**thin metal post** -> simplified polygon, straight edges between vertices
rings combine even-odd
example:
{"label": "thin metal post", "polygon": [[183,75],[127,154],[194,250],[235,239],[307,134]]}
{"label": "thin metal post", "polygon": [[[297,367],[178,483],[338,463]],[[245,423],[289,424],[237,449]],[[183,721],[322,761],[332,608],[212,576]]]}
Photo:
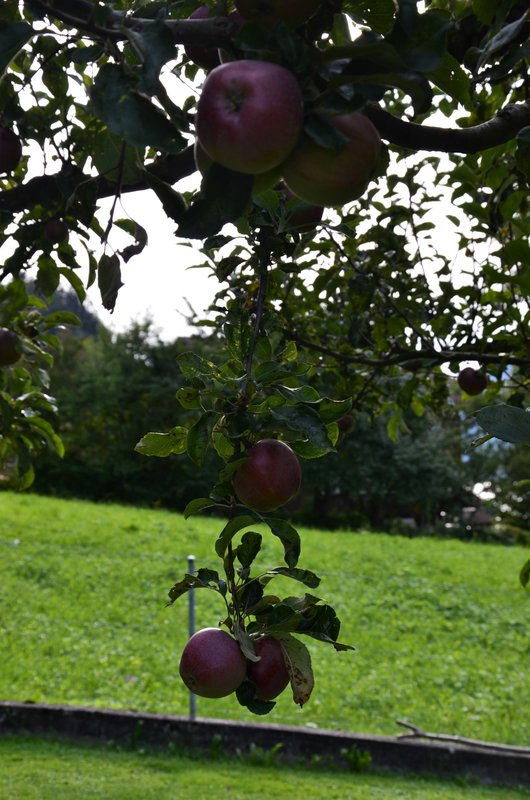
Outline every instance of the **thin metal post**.
{"label": "thin metal post", "polygon": [[[189,634],[190,638],[195,632],[195,597],[194,590],[192,587],[188,593],[188,604]],[[194,693],[190,691],[189,696],[189,716],[190,720],[195,720],[196,716],[196,697]],[[188,569],[188,574],[193,574],[195,570],[195,555],[189,555],[187,559]]]}

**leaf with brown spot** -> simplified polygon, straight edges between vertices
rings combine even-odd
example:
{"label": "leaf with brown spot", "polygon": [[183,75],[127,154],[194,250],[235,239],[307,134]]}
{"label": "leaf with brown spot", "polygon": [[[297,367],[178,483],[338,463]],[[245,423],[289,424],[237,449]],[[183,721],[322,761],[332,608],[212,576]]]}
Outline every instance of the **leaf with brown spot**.
{"label": "leaf with brown spot", "polygon": [[306,704],[310,697],[314,687],[314,677],[311,664],[311,657],[308,649],[302,642],[289,634],[275,634],[281,645],[286,666],[289,673],[294,702],[302,707]]}

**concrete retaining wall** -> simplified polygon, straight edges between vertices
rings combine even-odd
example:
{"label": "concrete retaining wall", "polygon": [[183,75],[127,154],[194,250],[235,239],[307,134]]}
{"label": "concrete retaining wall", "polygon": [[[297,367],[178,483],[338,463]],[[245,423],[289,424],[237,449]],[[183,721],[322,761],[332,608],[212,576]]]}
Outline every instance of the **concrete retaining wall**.
{"label": "concrete retaining wall", "polygon": [[338,765],[348,765],[344,753],[354,748],[370,754],[373,768],[408,773],[437,775],[444,777],[466,777],[478,779],[483,782],[530,787],[530,755],[505,752],[492,752],[484,748],[414,740],[401,740],[391,737],[377,736],[267,724],[258,724],[201,718],[193,721],[185,717],[67,706],[0,701],[0,734],[26,733],[58,736],[78,741],[89,740],[105,743],[111,741],[123,745],[157,746],[172,743],[177,748],[207,751],[220,746],[229,754],[239,750],[245,754],[252,745],[268,750],[281,742],[284,761],[309,761],[315,754]]}

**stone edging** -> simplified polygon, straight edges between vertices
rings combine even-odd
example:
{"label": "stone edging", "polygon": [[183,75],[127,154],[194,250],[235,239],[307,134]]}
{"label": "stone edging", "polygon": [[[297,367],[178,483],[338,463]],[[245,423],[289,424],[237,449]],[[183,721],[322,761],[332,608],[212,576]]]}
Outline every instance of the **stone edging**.
{"label": "stone edging", "polygon": [[268,724],[259,724],[202,718],[191,720],[187,717],[83,707],[0,701],[0,735],[24,733],[54,735],[73,740],[110,741],[123,745],[173,745],[187,750],[191,748],[204,751],[220,747],[229,754],[238,750],[246,754],[252,745],[268,750],[280,744],[284,761],[308,761],[315,755],[341,766],[348,765],[344,753],[356,749],[371,755],[373,769],[419,774],[429,774],[447,778],[462,777],[477,779],[485,783],[496,783],[517,786],[530,786],[530,755],[489,751],[485,748],[353,733]]}

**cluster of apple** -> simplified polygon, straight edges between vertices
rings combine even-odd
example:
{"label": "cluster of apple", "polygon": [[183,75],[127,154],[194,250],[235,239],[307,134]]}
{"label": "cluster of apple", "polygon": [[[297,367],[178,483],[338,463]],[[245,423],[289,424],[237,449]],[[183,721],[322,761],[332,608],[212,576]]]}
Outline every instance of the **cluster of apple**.
{"label": "cluster of apple", "polygon": [[[200,696],[211,698],[225,697],[237,690],[244,681],[249,679],[255,685],[255,699],[266,701],[274,700],[287,686],[290,680],[283,653],[281,643],[271,635],[259,635],[252,644],[258,661],[252,661],[245,657],[237,641],[223,629],[210,627],[200,630],[191,637],[183,650],[179,669],[182,680],[189,689]],[[259,441],[247,451],[245,460],[236,470],[233,481],[234,490],[240,502],[252,509],[262,512],[272,511],[285,504],[297,494],[301,481],[301,468],[297,456],[285,442],[273,439],[264,439]]]}
{"label": "cluster of apple", "polygon": [[251,680],[255,687],[255,698],[264,701],[272,701],[281,694],[289,683],[289,676],[280,642],[272,636],[266,636],[256,639],[254,646],[255,653],[259,660],[252,661],[244,656],[238,642],[227,632],[219,628],[208,627],[201,630],[191,636],[182,653],[179,669],[180,675],[185,685],[194,693],[205,698],[219,698],[228,696],[237,690],[245,680]]}
{"label": "cluster of apple", "polygon": [[[359,112],[336,114],[321,113],[322,120],[334,129],[344,145],[337,149],[322,146],[304,131],[304,99],[298,80],[290,70],[276,63],[262,60],[233,60],[211,67],[215,59],[210,57],[208,67],[208,50],[197,53],[188,49],[188,54],[209,70],[198,102],[196,120],[196,161],[198,169],[204,172],[213,161],[228,169],[254,176],[253,195],[257,195],[282,181],[290,197],[294,196],[317,209],[311,213],[318,223],[324,206],[343,206],[362,195],[377,169],[381,152],[381,141],[377,130],[368,118]],[[300,25],[316,12],[321,3],[293,0],[282,2],[259,2],[255,0],[236,2],[237,13],[244,20],[254,21],[267,27],[280,20],[292,26]],[[208,16],[208,7],[202,7],[195,12],[196,16]]]}

